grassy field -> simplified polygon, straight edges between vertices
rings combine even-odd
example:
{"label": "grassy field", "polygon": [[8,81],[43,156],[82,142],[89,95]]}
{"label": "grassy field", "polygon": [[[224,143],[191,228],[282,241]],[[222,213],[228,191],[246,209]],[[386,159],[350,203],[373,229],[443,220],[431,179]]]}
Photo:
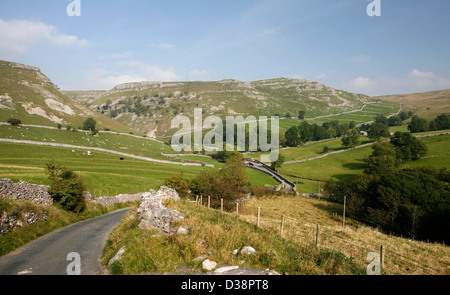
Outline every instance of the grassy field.
{"label": "grassy field", "polygon": [[167,160],[161,153],[169,154],[174,152],[170,146],[148,138],[131,136],[126,134],[104,133],[100,133],[96,136],[91,135],[84,131],[75,132],[64,129],[48,129],[36,127],[32,127],[0,125],[0,138],[4,138],[20,140],[43,141],[45,142],[60,143],[81,146],[102,148],[151,158]]}
{"label": "grassy field", "polygon": [[[256,216],[257,208],[261,206],[261,227],[279,235],[281,215],[285,214],[284,232],[283,237],[287,240],[297,243],[305,247],[315,244],[316,224],[320,224],[320,244],[319,248],[342,253],[360,267],[367,267],[368,263],[366,259],[369,252],[379,252],[382,244],[384,249],[384,274],[423,275],[450,275],[450,247],[443,245],[414,241],[381,233],[377,230],[347,218],[345,228],[342,228],[342,217],[343,205],[312,199],[293,197],[265,197],[267,198],[251,199],[241,210],[241,219],[256,225]],[[332,215],[337,212],[337,216]]]}
{"label": "grassy field", "polygon": [[[293,175],[303,178],[326,181],[330,179],[347,181],[351,181],[355,175],[362,173],[367,166],[366,160],[372,152],[371,146],[360,148],[337,154],[330,155],[326,157],[301,163],[289,164],[285,164],[280,168],[280,172],[288,177],[292,181],[296,181],[295,177],[288,176]],[[450,160],[448,147],[450,146],[450,135],[435,136],[422,138],[428,147],[429,151],[425,158],[415,161],[405,163],[403,167],[412,166],[423,166],[428,165],[440,168],[450,168]],[[286,159],[295,158],[301,159],[304,158],[309,158],[323,154],[323,146],[327,144],[331,149],[340,149],[338,139],[332,141],[313,144],[306,146],[302,146],[282,151],[282,154],[286,155]],[[313,192],[317,192],[316,188]]]}
{"label": "grassy field", "polygon": [[[92,156],[88,156],[78,149],[74,154],[71,149],[55,147],[45,147],[22,144],[0,143],[0,177],[9,178],[15,181],[21,180],[37,184],[50,184],[44,172],[45,163],[53,159],[74,170],[84,177],[86,186],[91,193],[106,195],[115,195],[119,193],[133,193],[140,192],[150,189],[157,189],[163,184],[163,180],[175,174],[181,174],[188,179],[193,178],[202,171],[214,168],[189,166],[184,166],[156,163],[133,159],[120,160],[118,156],[100,152],[93,152]],[[246,169],[251,185],[277,184],[272,178],[265,174],[257,172],[251,169]]]}

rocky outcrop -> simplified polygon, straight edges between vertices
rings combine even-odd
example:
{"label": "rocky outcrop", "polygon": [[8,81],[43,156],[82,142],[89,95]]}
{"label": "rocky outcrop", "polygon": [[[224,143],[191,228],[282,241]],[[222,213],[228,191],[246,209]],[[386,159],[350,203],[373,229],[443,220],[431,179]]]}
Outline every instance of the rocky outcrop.
{"label": "rocky outcrop", "polygon": [[4,178],[0,178],[0,197],[10,199],[24,201],[29,201],[35,204],[40,205],[53,205],[53,200],[48,192],[48,186],[31,184],[23,181],[16,183],[9,179]]}
{"label": "rocky outcrop", "polygon": [[140,201],[141,200],[144,193],[138,193],[134,194],[120,194],[116,196],[106,197],[106,196],[94,198],[93,201],[101,204],[105,206],[112,206],[119,203],[123,203]]}
{"label": "rocky outcrop", "polygon": [[171,233],[173,230],[170,225],[172,222],[181,221],[185,215],[176,210],[166,208],[163,204],[163,201],[171,199],[174,200],[181,200],[176,190],[169,188],[165,186],[161,186],[158,192],[151,190],[148,192],[143,194],[140,206],[137,211],[137,214],[141,221],[138,228],[145,229],[155,229],[165,233]]}

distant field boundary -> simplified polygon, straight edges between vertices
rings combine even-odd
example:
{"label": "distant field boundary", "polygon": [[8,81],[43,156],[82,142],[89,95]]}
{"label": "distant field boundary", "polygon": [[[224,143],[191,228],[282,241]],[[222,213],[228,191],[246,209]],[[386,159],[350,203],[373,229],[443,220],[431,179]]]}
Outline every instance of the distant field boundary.
{"label": "distant field boundary", "polygon": [[[105,131],[99,130],[98,132],[99,134],[103,133],[121,135],[134,137],[136,138],[149,140],[164,144],[165,143],[157,139],[149,137],[145,137],[127,133],[123,133],[114,131]],[[51,126],[40,125],[24,124],[20,124],[19,127],[25,127],[38,128],[56,130],[66,131],[65,127],[60,129],[59,128]],[[10,125],[9,123],[1,122],[0,121],[0,125]],[[91,131],[82,130],[78,130],[78,132],[89,132]]]}
{"label": "distant field boundary", "polygon": [[119,155],[119,156],[131,158],[158,163],[175,165],[188,166],[205,166],[199,163],[187,163],[168,161],[155,159],[147,157],[138,156],[111,150],[95,147],[91,147],[72,145],[68,144],[56,143],[45,142],[24,140],[20,140],[0,138],[0,142],[16,143],[21,144],[28,144],[33,145],[48,146],[68,148],[75,149],[79,149],[102,152]]}
{"label": "distant field boundary", "polygon": [[[390,140],[384,140],[382,141],[377,141],[364,144],[354,147],[355,148],[344,149],[336,151],[330,152],[326,154],[306,159],[299,160],[289,161],[284,162],[284,164],[292,164],[305,162],[314,160],[326,157],[330,155],[335,154],[346,152],[352,150],[369,146],[379,142],[386,142]],[[435,136],[446,135],[450,134],[450,132],[442,132],[438,133],[434,133],[422,135],[417,135],[413,137],[422,138]]]}

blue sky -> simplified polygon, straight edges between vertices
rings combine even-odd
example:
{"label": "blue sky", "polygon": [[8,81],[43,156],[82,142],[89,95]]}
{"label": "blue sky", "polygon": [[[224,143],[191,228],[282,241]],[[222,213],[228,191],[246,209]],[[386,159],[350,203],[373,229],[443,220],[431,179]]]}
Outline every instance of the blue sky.
{"label": "blue sky", "polygon": [[72,0],[0,0],[0,59],[37,66],[62,89],[109,89],[120,83],[145,80],[160,81],[205,81],[229,78],[251,81],[279,77],[312,79],[336,88],[373,95],[417,92],[450,88],[450,0],[381,0],[381,16],[368,16],[365,9],[373,0],[290,0],[242,1],[188,0],[179,1],[119,0],[81,0],[81,16],[67,16],[66,9]]}

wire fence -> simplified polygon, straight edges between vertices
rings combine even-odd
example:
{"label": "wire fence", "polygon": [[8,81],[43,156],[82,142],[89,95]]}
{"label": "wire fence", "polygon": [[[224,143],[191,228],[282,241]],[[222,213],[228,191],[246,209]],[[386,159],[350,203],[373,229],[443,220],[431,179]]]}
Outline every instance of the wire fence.
{"label": "wire fence", "polygon": [[[385,274],[398,274],[402,273],[417,274],[442,274],[443,269],[449,266],[448,250],[444,245],[421,242],[412,245],[408,239],[391,236],[369,227],[345,223],[345,209],[342,215],[333,212],[330,224],[307,223],[283,214],[276,216],[272,212],[265,214],[260,207],[245,208],[245,202],[237,203],[235,209],[226,212],[223,207],[223,200],[220,201],[222,206],[218,208],[211,208],[211,198],[202,196],[196,198],[196,203],[214,210],[221,211],[225,214],[233,214],[242,220],[252,224],[257,228],[260,228],[294,242],[302,246],[312,246],[321,247],[340,252],[353,259],[357,264],[368,266],[371,261],[367,260],[368,254],[374,252],[379,254],[381,268]],[[432,256],[437,256],[442,252],[446,257],[436,259]],[[431,254],[431,250],[438,253]],[[429,247],[436,247],[435,249]]]}

